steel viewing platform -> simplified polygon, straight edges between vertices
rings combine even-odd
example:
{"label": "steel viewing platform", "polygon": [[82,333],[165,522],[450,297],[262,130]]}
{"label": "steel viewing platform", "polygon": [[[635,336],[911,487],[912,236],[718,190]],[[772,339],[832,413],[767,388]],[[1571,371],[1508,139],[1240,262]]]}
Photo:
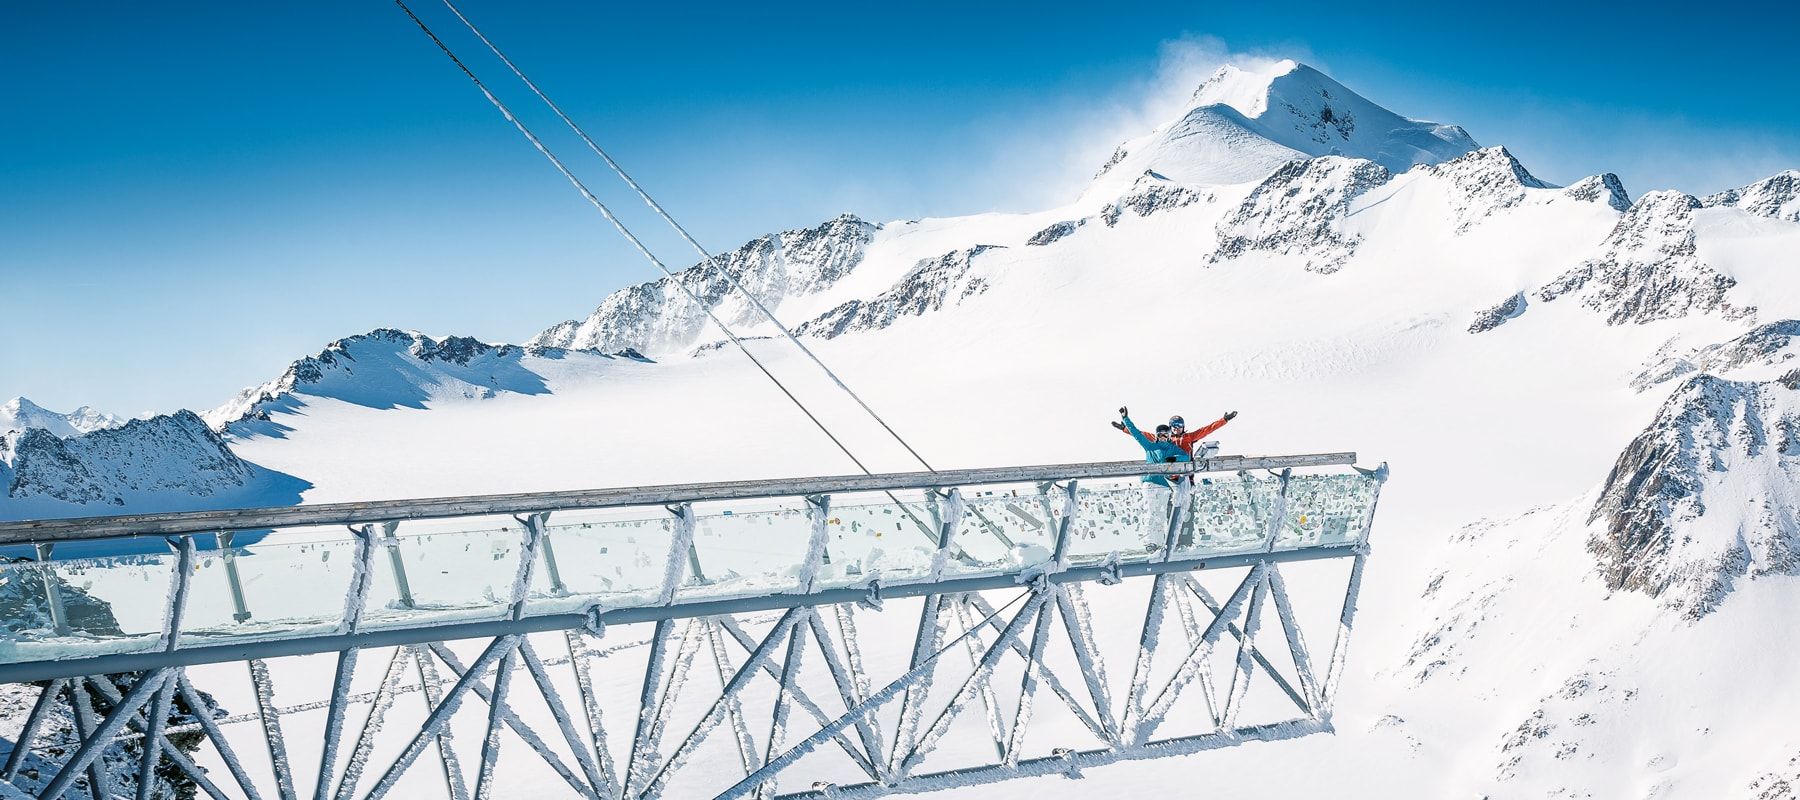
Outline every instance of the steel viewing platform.
{"label": "steel viewing platform", "polygon": [[[529,784],[588,798],[868,797],[955,787],[1329,731],[1377,499],[1387,473],[1340,454],[1267,457],[1220,456],[1185,464],[1102,463],[793,479],[0,523],[0,545],[30,546],[37,558],[0,565],[0,682],[28,712],[0,772],[0,797],[167,797],[186,790],[217,798],[491,797]],[[1304,579],[1329,582],[1328,654],[1314,661],[1282,564],[1343,564]],[[165,553],[57,559],[57,545],[162,536]],[[1257,637],[1271,604],[1281,635]],[[275,703],[278,674],[284,696],[308,695],[299,706]],[[1143,475],[1171,476],[1174,488],[1148,488]],[[512,739],[534,757],[499,758]]]}

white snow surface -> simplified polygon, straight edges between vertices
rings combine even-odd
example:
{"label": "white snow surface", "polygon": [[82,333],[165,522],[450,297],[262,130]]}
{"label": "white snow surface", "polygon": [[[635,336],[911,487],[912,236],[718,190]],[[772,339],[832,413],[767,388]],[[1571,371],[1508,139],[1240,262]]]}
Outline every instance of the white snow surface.
{"label": "white snow surface", "polygon": [[[1185,797],[1198,780],[1217,795],[1379,797],[1745,797],[1800,782],[1800,686],[1789,636],[1800,583],[1779,547],[1795,535],[1792,438],[1800,408],[1785,380],[1800,303],[1800,224],[1735,203],[1653,192],[1633,204],[1604,176],[1564,191],[1539,182],[1501,148],[1481,150],[1458,129],[1403,120],[1298,64],[1257,72],[1223,71],[1197,94],[1193,112],[1134,143],[1079,203],[1043,212],[887,223],[871,234],[848,271],[775,301],[785,325],[808,330],[807,343],[939,469],[1129,458],[1136,455],[1107,424],[1122,403],[1141,417],[1242,415],[1218,434],[1228,454],[1358,451],[1366,464],[1391,463],[1333,734],[1087,770],[1083,781],[1044,777],[964,790],[956,796],[1048,800],[1128,792]],[[278,381],[218,415],[234,451],[249,463],[310,482],[305,503],[848,473],[855,468],[740,355],[700,328],[617,316],[591,331],[649,331],[665,344],[652,362],[587,354],[505,357],[525,385],[492,373],[423,374],[397,339],[330,379]],[[1596,513],[1609,474],[1647,429],[1683,442],[1692,459],[1651,460],[1651,475],[1688,476],[1709,511],[1665,514],[1675,560],[1634,549],[1659,569],[1705,570],[1748,531],[1760,548],[1705,612],[1610,580],[1596,546],[1610,519]],[[766,324],[735,316],[757,353],[875,471],[919,467]],[[501,784],[504,796],[557,796],[564,788],[554,776],[531,774]],[[1712,380],[1735,382],[1718,402],[1670,398]],[[1513,297],[1532,299],[1476,334],[1470,321]],[[1292,195],[1266,188],[1290,159],[1337,153],[1291,170]],[[629,697],[636,677],[629,669],[596,677],[611,696]],[[1309,127],[1326,105],[1355,128]],[[293,662],[328,675],[326,657]]]}

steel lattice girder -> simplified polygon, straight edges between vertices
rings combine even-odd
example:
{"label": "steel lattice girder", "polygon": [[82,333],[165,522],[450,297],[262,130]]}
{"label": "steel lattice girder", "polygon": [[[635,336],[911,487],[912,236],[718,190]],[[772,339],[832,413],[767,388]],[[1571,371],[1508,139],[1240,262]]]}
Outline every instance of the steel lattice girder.
{"label": "steel lattice girder", "polygon": [[[781,797],[866,797],[979,784],[1019,776],[1074,773],[1082,768],[1330,730],[1331,704],[1340,683],[1374,509],[1373,492],[1353,542],[1275,549],[1289,507],[1289,475],[1281,472],[1273,502],[1264,508],[1267,546],[1205,558],[1177,558],[1178,538],[1193,533],[1192,489],[1179,481],[1169,503],[1163,546],[1128,563],[1068,565],[1069,541],[1081,511],[1073,482],[1040,486],[1041,523],[1054,537],[1051,560],[994,574],[953,577],[964,500],[956,490],[935,498],[931,579],[894,587],[814,588],[826,551],[830,497],[808,497],[812,534],[798,593],[680,602],[676,586],[705,582],[695,550],[692,507],[676,505],[660,605],[528,617],[525,604],[538,551],[554,569],[543,512],[520,518],[523,552],[501,620],[363,631],[374,545],[389,544],[396,573],[404,569],[393,543],[394,522],[356,527],[356,567],[337,633],[218,647],[178,648],[194,548],[189,536],[173,541],[178,559],[156,652],[0,666],[0,678],[48,678],[3,771],[5,792],[74,797],[96,785],[152,797],[171,770],[210,797],[299,797],[296,776],[312,775],[314,800],[384,797],[435,746],[445,797],[492,796],[504,741],[517,738],[576,795],[597,798],[668,797],[672,782],[716,783],[719,798],[774,796],[783,777],[797,790]],[[603,635],[635,622],[654,626],[631,736],[609,735],[593,675],[615,648],[595,648]],[[1111,686],[1083,586],[1127,580],[1150,584],[1139,638],[1125,656],[1133,661],[1128,687]],[[1330,655],[1316,660],[1308,649],[1281,564],[1339,558],[1350,564]],[[268,657],[335,651],[338,664],[323,703],[277,708]],[[888,627],[909,616],[858,611],[921,597],[910,658],[888,675],[870,667],[859,644],[859,618]],[[247,662],[257,713],[222,720],[194,680],[213,681],[216,668],[189,674],[194,666]],[[926,772],[932,752],[977,704],[992,737],[992,760]],[[1086,735],[1043,755],[1026,747],[1036,709],[1045,702],[1070,712]],[[325,737],[313,768],[296,768],[281,718],[309,710],[326,711]],[[372,761],[398,694],[422,693],[426,714],[400,751]],[[530,635],[560,631],[585,725],[578,725]],[[1281,691],[1300,715],[1240,725],[1247,689],[1259,674]],[[844,756],[857,778],[837,787],[796,768],[820,748]],[[457,753],[449,723],[466,707],[487,720],[478,753]],[[1209,721],[1203,729],[1157,737],[1184,696],[1198,695]],[[200,733],[208,763],[223,764],[235,790],[228,794],[170,735]],[[714,758],[695,760],[721,726],[733,731],[736,778]],[[1245,575],[1222,602],[1195,580],[1195,573],[1236,568]],[[351,682],[363,664],[381,665],[376,691],[353,694]],[[340,751],[351,705],[370,705],[353,745]],[[760,743],[752,722],[762,687],[776,688]],[[1067,642],[1075,663],[1058,670],[1045,656],[1051,636]],[[717,674],[719,690],[702,692],[689,678],[696,660]],[[466,666],[447,641],[484,639],[481,654]],[[1215,676],[1211,655],[1222,641],[1237,651],[1224,675]],[[269,775],[253,775],[238,753],[265,749]],[[553,724],[575,767],[532,725]],[[1271,606],[1282,636],[1257,640]],[[748,627],[773,610],[782,614],[760,638]],[[945,654],[967,651],[968,672],[945,667]],[[45,720],[55,717],[73,724],[44,742]],[[1175,659],[1172,675],[1155,677],[1158,652]],[[705,708],[697,722],[677,727],[680,711]],[[1288,675],[1268,657],[1284,644]],[[1020,667],[1016,681],[997,677],[1008,663]],[[1165,628],[1179,626],[1182,637],[1165,646]],[[54,601],[58,585],[52,571],[44,589]],[[134,742],[137,755],[121,760],[119,747]],[[544,710],[521,715],[521,697]],[[630,743],[623,754],[612,753],[608,741]],[[476,755],[472,781],[461,765]],[[1386,470],[1367,474],[1378,490]],[[1052,490],[1064,498],[1059,520]]]}
{"label": "steel lattice girder", "polygon": [[[552,679],[550,666],[523,634],[489,638],[479,657],[466,666],[445,643],[394,648],[382,658],[351,659],[382,676],[373,693],[332,692],[321,708],[340,727],[353,704],[371,707],[358,732],[328,729],[326,742],[345,741],[347,758],[328,745],[313,768],[291,763],[279,733],[282,718],[300,712],[267,707],[238,721],[203,713],[176,727],[155,707],[171,692],[191,710],[210,708],[181,667],[141,674],[123,695],[109,676],[55,681],[45,687],[32,716],[41,719],[78,700],[69,685],[84,685],[109,707],[99,722],[57,749],[74,751],[43,780],[14,784],[29,797],[78,796],[92,780],[142,788],[164,758],[209,797],[296,797],[293,775],[317,774],[314,798],[385,797],[433,746],[447,746],[448,722],[459,713],[487,717],[489,733],[475,754],[487,764],[469,778],[456,758],[442,758],[444,797],[493,796],[493,768],[515,738],[576,795],[595,798],[685,797],[694,783],[717,783],[718,797],[864,797],[975,785],[1018,777],[1066,774],[1119,761],[1161,757],[1330,731],[1330,710],[1348,640],[1340,635],[1324,659],[1307,651],[1276,556],[1251,563],[1231,595],[1217,601],[1185,571],[1153,575],[1143,620],[1162,615],[1172,636],[1148,636],[1148,649],[1115,654],[1145,665],[1162,649],[1179,656],[1171,676],[1133,680],[1124,698],[1113,698],[1081,583],[1040,580],[994,598],[966,591],[925,596],[917,635],[933,645],[897,675],[871,675],[858,651],[856,630],[885,615],[851,604],[792,607],[761,635],[751,634],[738,614],[658,622],[631,744],[616,767],[590,676],[607,663],[591,634],[572,631],[562,638],[576,676],[576,699],[587,724],[579,724]],[[981,705],[991,717],[1014,709],[999,725],[998,749],[987,763],[931,772],[919,769],[955,723]],[[407,734],[409,744],[383,764],[368,761],[397,695],[428,689],[426,721]],[[1046,703],[1069,710],[1090,736],[1047,754],[1028,754],[1023,747],[1034,708]],[[1241,725],[1233,721],[1252,676],[1279,686],[1298,713],[1293,718]],[[841,754],[864,779],[832,787],[793,770],[820,747]],[[1212,728],[1159,737],[1155,733],[1185,692],[1214,720]],[[202,733],[207,760],[225,764],[228,790],[168,739],[169,734]],[[771,684],[778,686],[772,728],[760,735],[745,721],[746,709]],[[127,741],[158,744],[123,773],[100,754]],[[49,764],[48,745],[26,735],[8,765]],[[695,758],[714,734],[736,741],[734,763]],[[1073,670],[1056,670],[1044,657],[1051,632],[1076,654]],[[237,753],[263,745],[270,746],[270,774],[252,776]],[[1282,633],[1260,642],[1286,651],[1287,675],[1259,650],[1259,625],[1276,624]],[[1206,655],[1221,642],[1236,644],[1229,674],[1212,676]],[[1352,553],[1343,607],[1352,612],[1365,552]],[[974,670],[941,670],[940,663],[972,645],[977,655]],[[526,720],[516,703],[534,690],[549,718]],[[576,760],[571,766],[532,725],[546,722]],[[710,709],[689,727],[673,726],[676,708]],[[723,688],[702,689],[693,672],[717,670]],[[433,665],[416,684],[403,681],[414,662]],[[1011,661],[1022,677],[998,681],[996,666]],[[695,769],[680,795],[669,795],[671,780]],[[884,713],[908,696],[917,704],[910,713]],[[272,695],[267,669],[251,665],[264,692]],[[784,775],[794,791],[773,796],[776,781]],[[809,693],[821,684],[834,687],[827,698]],[[809,670],[826,683],[797,679]],[[1192,621],[1171,611],[1190,607]]]}

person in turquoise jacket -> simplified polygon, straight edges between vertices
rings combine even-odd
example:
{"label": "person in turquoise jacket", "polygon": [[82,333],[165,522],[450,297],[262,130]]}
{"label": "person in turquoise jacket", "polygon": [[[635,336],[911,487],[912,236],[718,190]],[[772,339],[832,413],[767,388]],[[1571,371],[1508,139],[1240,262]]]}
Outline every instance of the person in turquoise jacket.
{"label": "person in turquoise jacket", "polygon": [[[1169,425],[1158,425],[1154,436],[1146,434],[1137,428],[1130,418],[1126,407],[1120,407],[1121,421],[1112,423],[1114,428],[1128,432],[1136,440],[1144,450],[1147,463],[1178,463],[1192,461],[1191,456],[1171,438],[1171,431]],[[1165,476],[1147,475],[1142,478],[1143,482],[1165,487],[1172,488],[1171,482]]]}

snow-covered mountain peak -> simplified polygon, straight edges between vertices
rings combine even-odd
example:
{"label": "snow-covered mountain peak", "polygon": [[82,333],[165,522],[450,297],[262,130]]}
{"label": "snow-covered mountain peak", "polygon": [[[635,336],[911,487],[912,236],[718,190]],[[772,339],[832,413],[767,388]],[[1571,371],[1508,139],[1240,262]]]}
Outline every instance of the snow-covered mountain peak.
{"label": "snow-covered mountain peak", "polygon": [[82,406],[66,414],[48,410],[23,397],[16,397],[0,405],[0,432],[31,429],[43,429],[58,437],[67,437],[102,429],[115,428],[125,424],[125,419],[96,410],[89,406]]}
{"label": "snow-covered mountain peak", "polygon": [[1263,177],[1287,161],[1312,156],[1339,155],[1370,160],[1393,172],[1452,159],[1478,147],[1460,127],[1407,119],[1370,101],[1319,71],[1289,59],[1254,68],[1225,65],[1197,89],[1188,110],[1148,134],[1120,145],[1083,198],[1112,198],[1146,170],[1153,170],[1178,182],[1196,184],[1240,184]]}
{"label": "snow-covered mountain peak", "polygon": [[1456,231],[1461,234],[1476,226],[1497,212],[1519,206],[1530,196],[1529,191],[1556,188],[1532,175],[1507,148],[1500,145],[1473,150],[1449,161],[1421,168],[1422,174],[1446,182],[1450,188],[1448,201],[1455,216]]}
{"label": "snow-covered mountain peak", "polygon": [[1434,175],[1468,183],[1472,186],[1489,186],[1510,188],[1514,186],[1530,188],[1556,188],[1532,175],[1505,146],[1491,146],[1472,150],[1451,160],[1426,167],[1426,171]]}
{"label": "snow-covered mountain peak", "polygon": [[1632,204],[1630,197],[1618,176],[1612,173],[1586,177],[1562,190],[1562,194],[1567,197],[1584,202],[1603,202],[1618,211],[1628,211]]}
{"label": "snow-covered mountain peak", "polygon": [[1775,175],[1747,186],[1729,190],[1709,196],[1699,202],[1706,207],[1720,206],[1735,207],[1757,215],[1794,222],[1800,222],[1800,170],[1786,170]]}
{"label": "snow-covered mountain peak", "polygon": [[1689,379],[1664,404],[1655,421],[1621,453],[1589,521],[1601,524],[1588,543],[1610,588],[1646,592],[1695,619],[1713,610],[1741,579],[1773,574],[1800,574],[1800,471],[1800,369],[1770,382],[1746,382],[1701,375]]}

